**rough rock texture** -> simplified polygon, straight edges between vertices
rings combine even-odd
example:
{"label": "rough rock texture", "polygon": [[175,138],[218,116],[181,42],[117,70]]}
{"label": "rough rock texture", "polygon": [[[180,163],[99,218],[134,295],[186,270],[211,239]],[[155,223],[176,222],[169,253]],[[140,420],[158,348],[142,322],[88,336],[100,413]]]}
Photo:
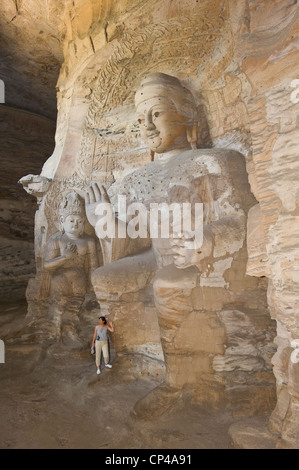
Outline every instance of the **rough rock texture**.
{"label": "rough rock texture", "polygon": [[258,417],[259,418],[251,418],[247,420],[242,422],[238,422],[230,426],[229,430],[229,434],[231,439],[231,444],[233,448],[238,449],[275,449],[276,445],[277,437],[271,433],[268,429],[268,422],[269,416],[267,419]]}
{"label": "rough rock texture", "polygon": [[[178,76],[194,93],[202,118],[198,143],[202,147],[213,146],[237,149],[245,155],[251,189],[259,205],[256,209],[257,217],[248,218],[248,275],[269,278],[268,301],[272,318],[277,322],[277,351],[273,360],[277,389],[277,406],[270,421],[272,429],[281,436],[277,446],[296,447],[299,441],[298,414],[298,365],[290,359],[294,343],[299,335],[298,312],[298,198],[296,142],[298,138],[298,106],[295,79],[299,79],[298,42],[298,5],[291,0],[267,2],[260,0],[231,0],[212,2],[187,0],[167,1],[103,1],[83,0],[79,2],[67,2],[65,11],[58,10],[64,60],[58,83],[58,118],[55,152],[43,168],[42,175],[54,180],[37,215],[36,253],[40,254],[40,227],[46,227],[45,238],[49,238],[55,231],[58,197],[72,189],[84,191],[90,181],[102,181],[110,190],[111,197],[116,196],[120,181],[135,168],[152,160],[140,137],[134,114],[133,96],[144,73],[160,71]],[[231,334],[239,333],[232,328],[238,309],[225,309],[224,319]],[[220,360],[214,366],[225,365],[229,374],[230,361]],[[241,341],[233,346],[240,349]]]}
{"label": "rough rock texture", "polygon": [[[237,59],[252,87],[251,94],[247,102],[252,143],[252,162],[248,168],[251,175],[252,189],[260,205],[262,228],[264,235],[264,250],[267,256],[266,268],[264,274],[269,278],[268,301],[272,318],[277,319],[277,339],[278,349],[273,361],[277,385],[277,395],[278,403],[270,422],[274,431],[281,433],[282,440],[277,446],[299,446],[298,421],[295,425],[298,403],[298,394],[293,385],[298,374],[298,364],[292,364],[289,358],[292,340],[298,339],[298,244],[296,238],[298,227],[298,186],[297,182],[298,162],[295,143],[298,139],[298,105],[294,80],[299,76],[298,61],[298,8],[297,3],[286,1],[273,3],[271,7],[263,2],[254,1],[247,4],[243,10],[237,5],[232,11],[232,17],[240,21],[233,22],[237,45],[236,52]],[[284,362],[286,370],[275,365]],[[263,14],[267,14],[267,24],[263,20]],[[256,275],[262,275],[257,270]]]}
{"label": "rough rock texture", "polygon": [[[146,363],[139,371],[137,379],[115,358],[112,370],[102,370],[100,377],[95,374],[96,369],[93,356],[87,351],[73,351],[71,355],[67,348],[63,351],[51,347],[46,351],[41,351],[38,335],[35,343],[22,344],[10,343],[8,338],[23,325],[27,307],[18,303],[1,310],[0,323],[1,337],[5,339],[6,347],[6,364],[1,364],[0,441],[0,449],[93,449],[102,450],[104,464],[105,449],[113,449],[121,456],[121,449],[228,449],[229,443],[228,428],[234,421],[228,413],[204,409],[190,401],[189,397],[170,403],[165,413],[151,420],[138,420],[133,413],[134,405],[160,383],[161,377],[149,374]],[[94,323],[94,313],[91,302],[86,311]],[[86,329],[86,338],[90,337],[90,329]]]}
{"label": "rough rock texture", "polygon": [[1,302],[12,301],[24,298],[27,284],[30,277],[34,276],[35,270],[34,243],[34,214],[37,208],[36,199],[32,197],[24,197],[24,191],[18,181],[24,174],[24,164],[30,173],[35,174],[41,170],[42,162],[46,160],[53,150],[54,144],[55,123],[42,116],[1,105],[0,110],[0,165],[1,179],[0,202],[0,245],[1,269],[0,273],[1,295]]}
{"label": "rough rock texture", "polygon": [[4,81],[5,87],[5,103],[10,106],[27,110],[47,117],[54,120],[57,114],[55,95],[55,89],[60,67],[63,59],[60,43],[59,25],[64,6],[64,0],[52,0],[45,2],[41,0],[0,0],[1,17],[0,22],[1,28],[0,79]]}
{"label": "rough rock texture", "polygon": [[[82,153],[94,151],[94,163],[105,157],[108,174],[116,180],[124,174],[119,167],[124,148],[137,149],[139,142],[132,146],[130,135],[135,135],[135,128],[130,125],[132,96],[141,72],[160,70],[176,73],[191,89],[201,91],[201,97],[197,105],[204,107],[208,125],[202,133],[202,145],[212,141],[215,145],[233,147],[243,151],[247,158],[247,167],[252,190],[260,205],[262,224],[261,231],[265,234],[266,274],[269,279],[268,298],[272,317],[278,320],[286,345],[298,337],[297,276],[296,235],[298,231],[296,169],[297,103],[291,102],[292,82],[298,75],[297,4],[288,0],[269,4],[261,1],[219,2],[211,9],[207,2],[142,2],[142,12],[140,2],[124,5],[121,10],[114,4],[103,3],[99,12],[93,2],[86,2],[85,7],[75,8],[73,19],[67,24],[67,35],[74,45],[63,49],[66,59],[59,80],[60,117],[56,134],[67,143],[66,114],[71,124],[73,114],[69,96],[72,88],[73,109],[88,109],[86,125],[83,125],[83,148],[78,152],[77,171],[82,171]],[[290,446],[299,441],[297,431],[292,430],[297,403],[289,385],[288,392],[283,394],[291,403],[284,406],[286,415],[279,413],[280,429]],[[279,395],[287,383],[278,375]],[[56,175],[64,176],[63,157]],[[127,127],[122,126],[124,111],[127,115]],[[118,164],[114,163],[114,152],[118,152]],[[74,127],[82,129],[77,117]],[[94,15],[102,20],[94,24]],[[90,128],[96,132],[96,139],[92,136]],[[290,367],[291,373],[298,365]],[[92,179],[100,175],[91,174]]]}

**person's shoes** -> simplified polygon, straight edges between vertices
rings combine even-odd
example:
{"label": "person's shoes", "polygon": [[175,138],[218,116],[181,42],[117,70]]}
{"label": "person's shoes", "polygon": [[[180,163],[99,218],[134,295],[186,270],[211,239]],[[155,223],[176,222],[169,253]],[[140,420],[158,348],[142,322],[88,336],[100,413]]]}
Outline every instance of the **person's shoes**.
{"label": "person's shoes", "polygon": [[98,376],[101,372],[100,369],[98,369],[97,372]]}
{"label": "person's shoes", "polygon": [[113,365],[108,364],[105,365],[106,368],[110,368],[111,370],[112,366]]}

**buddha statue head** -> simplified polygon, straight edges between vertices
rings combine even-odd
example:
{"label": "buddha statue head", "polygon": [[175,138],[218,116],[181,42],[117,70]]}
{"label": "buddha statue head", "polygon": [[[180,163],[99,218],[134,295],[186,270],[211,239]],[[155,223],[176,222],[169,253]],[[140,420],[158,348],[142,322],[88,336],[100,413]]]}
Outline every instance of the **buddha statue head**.
{"label": "buddha statue head", "polygon": [[198,120],[194,97],[188,89],[183,86],[177,78],[163,73],[151,73],[144,77],[135,95],[135,105],[142,138],[152,152],[161,153],[180,148],[185,149],[192,148],[196,148],[197,134],[197,122]]}

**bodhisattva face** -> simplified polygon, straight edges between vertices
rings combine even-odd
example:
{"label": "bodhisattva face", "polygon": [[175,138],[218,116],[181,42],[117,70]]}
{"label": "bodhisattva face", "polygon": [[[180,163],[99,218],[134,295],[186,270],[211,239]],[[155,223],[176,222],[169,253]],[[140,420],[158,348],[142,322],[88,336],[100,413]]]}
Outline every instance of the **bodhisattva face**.
{"label": "bodhisattva face", "polygon": [[77,215],[68,215],[63,221],[63,226],[65,233],[71,236],[76,237],[80,237],[80,236],[82,232],[84,223],[84,219],[81,216]]}
{"label": "bodhisattva face", "polygon": [[138,116],[138,121],[140,125],[141,137],[149,148],[156,153],[163,153],[177,148],[188,147],[186,136],[186,130],[185,117],[178,113],[173,103],[164,97],[163,96],[159,97],[155,96],[144,101],[137,105],[136,111]]}

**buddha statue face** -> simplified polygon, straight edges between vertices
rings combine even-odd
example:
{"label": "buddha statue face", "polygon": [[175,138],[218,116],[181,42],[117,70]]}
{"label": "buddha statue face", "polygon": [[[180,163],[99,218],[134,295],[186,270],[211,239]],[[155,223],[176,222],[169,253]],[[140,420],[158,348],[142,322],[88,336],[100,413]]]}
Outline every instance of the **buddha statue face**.
{"label": "buddha statue face", "polygon": [[80,237],[84,229],[85,222],[84,203],[83,199],[74,191],[72,191],[63,198],[60,204],[60,209],[59,213],[60,217],[60,230],[65,233],[69,236],[74,238],[76,237]]}
{"label": "buddha statue face", "polygon": [[142,138],[151,151],[158,153],[163,153],[175,149],[183,148],[188,149],[190,141],[189,135],[195,124],[197,113],[193,97],[189,90],[182,86],[177,78],[161,73],[153,73],[146,76],[141,83],[135,95],[135,105]]}
{"label": "buddha statue face", "polygon": [[75,215],[71,214],[64,218],[63,215],[61,221],[64,230],[66,234],[75,237],[79,237],[82,233],[84,226],[84,218],[79,215]]}
{"label": "buddha statue face", "polygon": [[157,153],[162,153],[176,148],[187,147],[185,118],[177,112],[173,103],[161,94],[161,96],[150,97],[139,105],[136,110],[140,127],[141,136],[147,146],[153,151]]}

